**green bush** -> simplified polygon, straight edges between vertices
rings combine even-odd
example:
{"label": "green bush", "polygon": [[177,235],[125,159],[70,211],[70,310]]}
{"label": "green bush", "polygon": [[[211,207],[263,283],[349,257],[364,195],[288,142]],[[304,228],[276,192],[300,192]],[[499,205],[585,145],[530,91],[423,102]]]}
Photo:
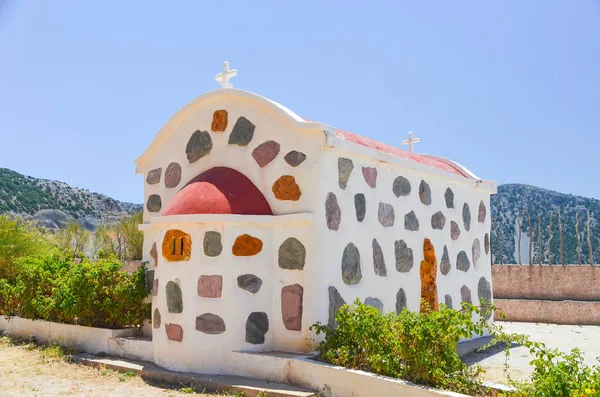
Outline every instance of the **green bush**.
{"label": "green bush", "polygon": [[17,277],[12,281],[0,280],[0,313],[32,319],[41,319],[56,322],[108,328],[120,328],[126,326],[142,326],[147,310],[144,301],[148,294],[145,278],[145,267],[141,266],[134,274],[120,271],[122,264],[118,262],[109,260],[92,263],[86,260],[76,264],[71,258],[56,252],[42,257],[28,257],[17,261]]}

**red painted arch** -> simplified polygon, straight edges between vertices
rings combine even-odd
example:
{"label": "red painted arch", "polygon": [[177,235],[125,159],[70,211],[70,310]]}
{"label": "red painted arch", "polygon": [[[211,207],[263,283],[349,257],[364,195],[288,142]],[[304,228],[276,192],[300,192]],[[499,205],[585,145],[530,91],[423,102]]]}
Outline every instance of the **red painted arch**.
{"label": "red painted arch", "polygon": [[243,174],[233,169],[226,167],[216,167],[202,173],[193,179],[177,193],[169,203],[162,214],[163,216],[172,215],[195,214],[232,214],[255,215],[273,215],[270,205],[257,187]]}

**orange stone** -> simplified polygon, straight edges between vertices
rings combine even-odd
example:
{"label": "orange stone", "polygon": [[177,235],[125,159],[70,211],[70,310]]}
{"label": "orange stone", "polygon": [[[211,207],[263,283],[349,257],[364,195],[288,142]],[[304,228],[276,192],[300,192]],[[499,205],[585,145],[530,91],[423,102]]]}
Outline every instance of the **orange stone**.
{"label": "orange stone", "polygon": [[276,198],[280,200],[285,200],[298,201],[302,193],[293,176],[288,175],[284,175],[279,178],[273,185],[272,190]]}
{"label": "orange stone", "polygon": [[211,126],[211,130],[214,132],[224,132],[227,127],[228,121],[228,112],[225,110],[218,110],[213,113],[213,118]]}
{"label": "orange stone", "polygon": [[426,238],[424,241],[423,251],[424,255],[424,259],[421,263],[420,271],[421,285],[421,304],[420,311],[431,310],[436,311],[439,309],[436,279],[437,275],[437,262],[434,248],[430,240]]}
{"label": "orange stone", "polygon": [[190,259],[191,253],[191,239],[190,235],[180,230],[172,229],[167,231],[164,237],[162,245],[162,256],[168,261],[186,261]]}
{"label": "orange stone", "polygon": [[247,234],[244,234],[237,237],[232,248],[233,255],[238,256],[252,256],[258,254],[262,250],[263,244],[261,240],[255,237],[251,236]]}

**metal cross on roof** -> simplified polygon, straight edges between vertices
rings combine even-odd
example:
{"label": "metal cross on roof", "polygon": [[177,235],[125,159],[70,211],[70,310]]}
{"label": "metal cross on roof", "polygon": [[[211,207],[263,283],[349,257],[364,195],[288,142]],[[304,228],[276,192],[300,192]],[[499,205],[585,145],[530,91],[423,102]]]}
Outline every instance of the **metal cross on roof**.
{"label": "metal cross on roof", "polygon": [[237,70],[235,69],[230,70],[229,67],[229,62],[225,60],[223,67],[223,72],[219,74],[217,74],[215,78],[218,83],[223,87],[221,88],[232,88],[233,86],[229,81],[229,79],[237,75]]}
{"label": "metal cross on roof", "polygon": [[414,143],[416,143],[420,142],[420,139],[418,138],[413,138],[413,134],[412,131],[409,131],[408,135],[408,139],[403,141],[402,144],[405,145],[409,145],[409,152],[414,152]]}

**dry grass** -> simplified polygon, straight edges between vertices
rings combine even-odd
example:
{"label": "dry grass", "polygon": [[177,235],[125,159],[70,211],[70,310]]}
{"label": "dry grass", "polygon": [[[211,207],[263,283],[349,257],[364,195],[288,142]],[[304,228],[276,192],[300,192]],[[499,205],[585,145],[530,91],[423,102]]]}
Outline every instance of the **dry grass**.
{"label": "dry grass", "polygon": [[123,396],[137,395],[142,396],[184,396],[195,394],[207,397],[215,397],[223,395],[205,394],[190,385],[175,385],[151,383],[132,373],[122,373],[107,369],[97,369],[69,362],[68,357],[69,352],[57,345],[49,346],[38,346],[30,342],[16,340],[6,337],[0,337],[0,396],[84,396],[88,397]]}

